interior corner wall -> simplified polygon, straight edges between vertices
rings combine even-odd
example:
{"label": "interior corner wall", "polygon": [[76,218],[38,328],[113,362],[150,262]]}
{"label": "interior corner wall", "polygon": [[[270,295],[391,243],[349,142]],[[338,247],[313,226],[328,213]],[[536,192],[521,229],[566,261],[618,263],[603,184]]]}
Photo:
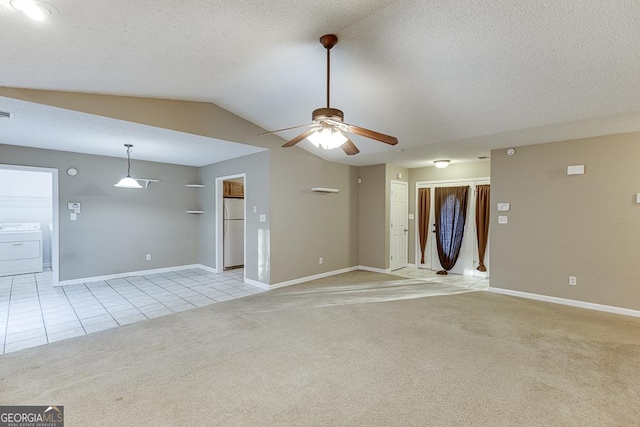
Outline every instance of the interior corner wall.
{"label": "interior corner wall", "polygon": [[[408,182],[409,170],[393,164],[380,164],[371,166],[360,167],[358,172],[362,182],[359,186],[359,192],[358,196],[360,213],[359,228],[360,232],[359,241],[359,263],[363,266],[385,270],[390,267],[390,186],[392,180]],[[398,174],[402,175],[398,179]]]}
{"label": "interior corner wall", "polygon": [[[640,157],[640,133],[628,133],[539,145],[518,147],[515,155],[507,157],[506,150],[492,150],[491,191],[492,208],[491,215],[491,287],[506,289],[632,309],[640,311],[640,295],[637,277],[638,251],[640,239],[640,205],[636,201],[636,194],[640,192],[640,169],[637,164]],[[508,217],[508,224],[497,225],[497,202],[510,202],[510,211],[499,213]],[[568,165],[585,165],[585,174],[567,176]],[[577,286],[571,286],[568,282],[569,276],[577,276]]]}
{"label": "interior corner wall", "polygon": [[[409,173],[410,178],[409,191],[409,213],[414,214],[414,218],[418,218],[418,213],[416,207],[416,183],[421,182],[440,181],[483,178],[490,177],[491,171],[491,164],[489,160],[475,162],[450,164],[447,168],[443,169],[436,168],[435,166],[422,168],[411,169]],[[417,263],[416,254],[416,220],[409,220],[409,254],[408,258],[410,263]],[[492,201],[493,199],[493,187],[492,189]]]}
{"label": "interior corner wall", "polygon": [[[133,160],[132,167],[136,175],[160,179],[160,183],[151,183],[147,189],[141,190],[116,188],[112,185],[124,176],[126,169],[126,159],[5,145],[0,145],[0,162],[5,164],[59,169],[59,228],[60,280],[69,280],[159,268],[193,264],[197,262],[196,228],[197,224],[195,216],[186,214],[185,210],[196,203],[196,195],[184,185],[197,179],[197,169],[193,167],[173,165]],[[77,221],[71,221],[66,202],[80,202],[82,206]],[[70,167],[78,168],[78,176],[70,177],[65,172]],[[152,253],[152,260],[146,261],[146,253]]]}
{"label": "interior corner wall", "polygon": [[[269,236],[269,229],[259,222],[259,214],[270,214],[270,197],[269,150],[258,153],[209,165],[198,169],[199,183],[203,184],[204,188],[192,189],[198,194],[198,205],[205,213],[198,215],[199,230],[198,235],[198,255],[200,264],[221,270],[221,266],[216,266],[216,178],[238,174],[245,173],[245,203],[246,211],[245,216],[246,238],[245,254],[246,258],[245,273],[247,278],[266,284],[270,283],[270,266],[268,256],[265,260],[265,253],[269,248],[269,242],[264,240]],[[256,214],[252,211],[256,206]]]}
{"label": "interior corner wall", "polygon": [[359,168],[358,173],[362,183],[358,185],[359,215],[359,264],[363,266],[381,269],[385,269],[385,224],[386,202],[385,188],[386,178],[386,165],[381,164]]}
{"label": "interior corner wall", "polygon": [[[358,262],[358,168],[325,161],[298,147],[284,149],[279,147],[271,151],[271,235],[271,285],[301,278],[357,266]],[[315,187],[337,188],[339,193],[321,193],[310,191]],[[319,263],[319,258],[323,258],[323,264]]]}

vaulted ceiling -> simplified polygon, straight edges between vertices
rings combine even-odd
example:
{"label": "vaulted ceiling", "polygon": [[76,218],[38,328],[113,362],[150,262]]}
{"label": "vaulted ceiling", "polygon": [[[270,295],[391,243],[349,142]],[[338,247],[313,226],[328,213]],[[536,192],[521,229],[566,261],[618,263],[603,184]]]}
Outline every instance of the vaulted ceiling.
{"label": "vaulted ceiling", "polygon": [[[113,2],[90,0],[45,0],[59,11],[44,22],[34,22],[11,7],[8,0],[0,0],[0,86],[210,101],[269,130],[308,123],[313,109],[325,106],[325,51],[318,41],[322,34],[335,33],[340,40],[332,52],[332,107],[344,110],[346,122],[399,137],[400,145],[393,147],[359,137],[352,138],[362,153],[348,158],[341,150],[319,151],[305,141],[299,145],[328,160],[357,165],[391,162],[410,167],[426,166],[439,157],[463,162],[489,155],[489,149],[640,130],[640,3],[627,0],[532,0],[527,2],[466,0],[462,1],[369,0],[304,2],[285,0],[186,1],[144,0]],[[300,132],[282,132],[283,139],[291,138]]]}

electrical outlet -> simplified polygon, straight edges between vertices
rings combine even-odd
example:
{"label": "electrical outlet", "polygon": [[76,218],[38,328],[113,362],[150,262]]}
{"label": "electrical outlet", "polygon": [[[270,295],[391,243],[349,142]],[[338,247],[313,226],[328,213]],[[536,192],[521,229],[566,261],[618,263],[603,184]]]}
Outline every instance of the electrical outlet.
{"label": "electrical outlet", "polygon": [[323,257],[320,257],[319,260],[319,264],[323,264]]}
{"label": "electrical outlet", "polygon": [[574,286],[578,285],[577,284],[577,277],[573,276],[569,276],[569,285]]}
{"label": "electrical outlet", "polygon": [[150,254],[146,254],[146,260],[149,261],[151,260],[151,254],[149,253]]}
{"label": "electrical outlet", "polygon": [[72,221],[76,221],[77,219],[77,213],[73,212],[71,213],[70,214],[70,220]]}

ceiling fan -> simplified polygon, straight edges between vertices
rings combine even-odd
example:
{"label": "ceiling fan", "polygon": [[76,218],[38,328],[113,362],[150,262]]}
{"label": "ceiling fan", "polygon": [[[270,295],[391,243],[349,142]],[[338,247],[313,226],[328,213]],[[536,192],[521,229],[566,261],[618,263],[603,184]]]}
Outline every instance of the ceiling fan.
{"label": "ceiling fan", "polygon": [[305,127],[310,128],[281,146],[284,147],[291,147],[307,138],[317,147],[325,149],[333,149],[340,146],[347,155],[354,155],[360,152],[355,145],[344,133],[351,133],[373,139],[391,145],[396,145],[398,142],[397,138],[343,122],[344,114],[341,110],[330,107],[330,49],[336,45],[338,40],[336,35],[330,34],[321,37],[320,41],[327,51],[327,107],[314,110],[312,114],[312,123],[261,133],[260,135],[273,133]]}

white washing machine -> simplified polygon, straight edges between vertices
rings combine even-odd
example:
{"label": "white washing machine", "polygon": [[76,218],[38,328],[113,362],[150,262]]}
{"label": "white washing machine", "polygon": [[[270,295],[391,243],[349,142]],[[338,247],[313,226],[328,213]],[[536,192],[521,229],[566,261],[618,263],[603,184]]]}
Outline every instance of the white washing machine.
{"label": "white washing machine", "polygon": [[39,223],[4,223],[0,225],[0,276],[40,272],[43,272],[43,251],[42,246],[43,238]]}

